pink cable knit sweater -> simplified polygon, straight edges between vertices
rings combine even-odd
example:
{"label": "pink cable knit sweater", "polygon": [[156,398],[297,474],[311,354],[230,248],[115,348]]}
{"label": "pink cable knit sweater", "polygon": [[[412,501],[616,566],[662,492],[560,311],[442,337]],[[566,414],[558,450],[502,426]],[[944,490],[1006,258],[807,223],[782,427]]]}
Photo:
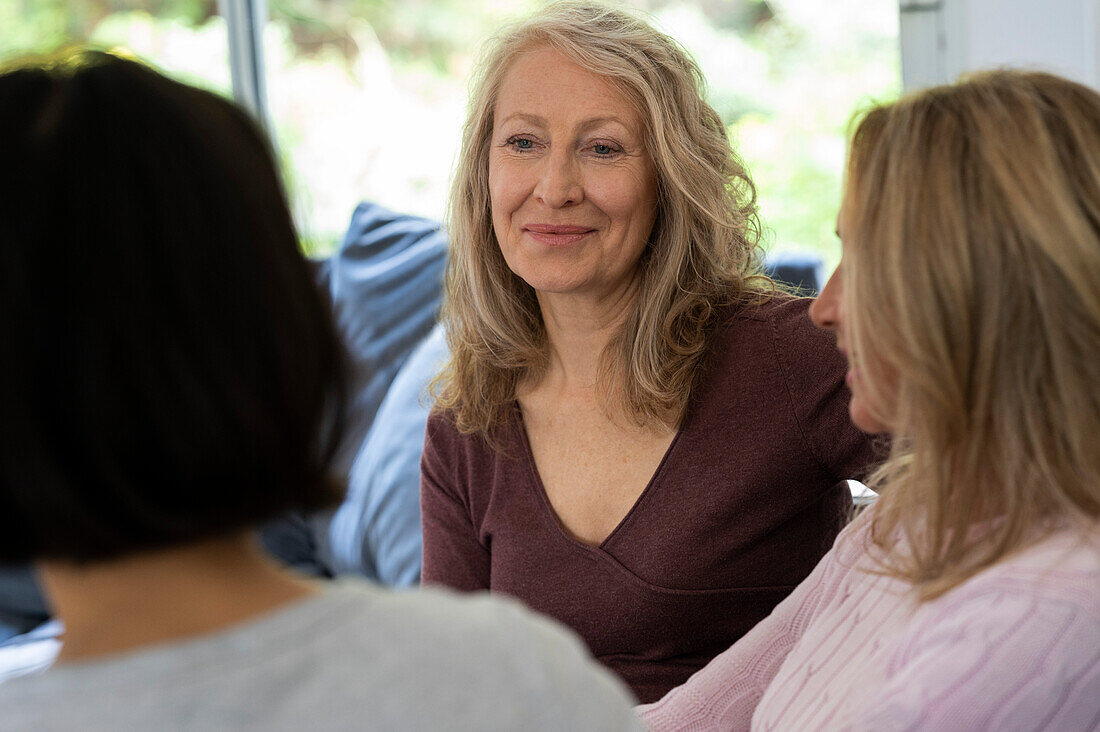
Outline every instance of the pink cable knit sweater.
{"label": "pink cable knit sweater", "polygon": [[986,570],[935,600],[918,605],[907,583],[854,568],[871,566],[867,553],[870,510],[848,527],[811,575],[758,626],[686,682],[654,704],[638,707],[643,719],[653,730],[1100,730],[1100,537],[1061,532]]}

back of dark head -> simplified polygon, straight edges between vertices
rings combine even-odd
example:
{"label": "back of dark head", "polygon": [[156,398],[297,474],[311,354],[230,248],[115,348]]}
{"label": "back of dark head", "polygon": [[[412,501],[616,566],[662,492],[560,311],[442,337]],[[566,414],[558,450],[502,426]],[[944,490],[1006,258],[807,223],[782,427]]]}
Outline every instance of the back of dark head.
{"label": "back of dark head", "polygon": [[143,65],[101,53],[80,51],[0,73],[0,220],[3,230],[0,252],[0,448],[0,562],[44,558],[93,560],[202,538],[247,527],[290,508],[312,509],[333,503],[341,493],[326,477],[342,421],[344,382],[342,353],[327,307],[301,254],[268,144],[248,116],[223,98],[168,79]]}

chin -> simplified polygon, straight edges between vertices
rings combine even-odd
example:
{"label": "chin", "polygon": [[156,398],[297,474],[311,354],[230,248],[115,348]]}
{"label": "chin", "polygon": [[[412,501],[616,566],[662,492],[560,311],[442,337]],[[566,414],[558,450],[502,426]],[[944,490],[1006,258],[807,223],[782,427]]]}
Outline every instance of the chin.
{"label": "chin", "polygon": [[544,277],[520,277],[538,293],[549,294],[570,294],[580,289],[576,283],[570,280],[563,278]]}

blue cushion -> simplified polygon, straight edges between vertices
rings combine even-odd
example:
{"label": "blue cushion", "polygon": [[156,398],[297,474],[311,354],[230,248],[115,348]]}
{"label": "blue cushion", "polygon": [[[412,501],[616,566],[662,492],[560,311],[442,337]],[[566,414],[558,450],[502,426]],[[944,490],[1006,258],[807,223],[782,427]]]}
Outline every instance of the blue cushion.
{"label": "blue cushion", "polygon": [[333,568],[337,573],[354,572],[391,586],[408,586],[418,583],[421,564],[421,532],[419,502],[419,463],[430,405],[426,387],[446,359],[448,353],[442,326],[438,324],[407,360],[391,384],[351,470],[347,498],[336,513],[329,529],[329,543]]}
{"label": "blue cushion", "polygon": [[0,642],[19,634],[25,633],[48,620],[49,611],[35,581],[34,575],[28,566],[0,566]]}
{"label": "blue cushion", "polygon": [[346,474],[357,454],[392,381],[411,352],[426,336],[436,322],[440,306],[447,247],[446,239],[438,223],[427,219],[395,213],[377,204],[361,203],[353,213],[348,231],[338,252],[331,260],[328,284],[337,324],[352,360],[352,383],[348,432],[337,465],[339,473]]}

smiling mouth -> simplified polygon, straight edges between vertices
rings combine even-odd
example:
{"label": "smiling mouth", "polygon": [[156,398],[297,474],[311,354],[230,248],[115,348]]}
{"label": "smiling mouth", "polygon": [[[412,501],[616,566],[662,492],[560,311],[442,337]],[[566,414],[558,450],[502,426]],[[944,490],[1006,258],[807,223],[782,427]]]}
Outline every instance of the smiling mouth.
{"label": "smiling mouth", "polygon": [[532,224],[524,227],[523,231],[535,240],[548,246],[565,246],[576,243],[595,231],[590,228],[577,226],[555,225]]}

